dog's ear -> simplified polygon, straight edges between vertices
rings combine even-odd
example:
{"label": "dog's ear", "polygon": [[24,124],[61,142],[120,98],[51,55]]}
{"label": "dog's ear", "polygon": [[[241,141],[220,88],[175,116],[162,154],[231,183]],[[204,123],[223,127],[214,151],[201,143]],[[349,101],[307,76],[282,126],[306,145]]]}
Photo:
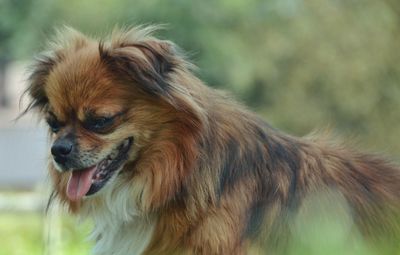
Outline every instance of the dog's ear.
{"label": "dog's ear", "polygon": [[161,96],[165,98],[169,98],[171,87],[169,83],[169,75],[174,69],[176,65],[175,48],[171,42],[159,40],[152,38],[151,39],[137,42],[125,43],[121,43],[117,46],[115,45],[107,49],[101,42],[99,48],[100,56],[103,62],[107,64],[107,66],[115,72],[123,75],[136,85],[142,90],[152,95]]}
{"label": "dog's ear", "polygon": [[25,95],[29,96],[29,102],[23,111],[20,116],[25,114],[32,109],[36,108],[40,111],[44,109],[48,102],[48,100],[44,90],[44,85],[50,72],[56,64],[56,57],[52,53],[48,52],[47,53],[43,53],[36,58],[34,63],[31,66],[29,71],[30,73],[28,80],[28,86],[26,90],[25,90],[21,99],[22,100]]}
{"label": "dog's ear", "polygon": [[81,48],[87,44],[88,40],[83,34],[69,27],[66,26],[56,31],[55,37],[47,44],[47,51],[40,53],[36,58],[28,70],[29,76],[27,81],[28,85],[21,98],[20,103],[25,95],[29,96],[30,101],[19,117],[25,114],[32,109],[36,108],[40,111],[44,109],[48,102],[48,100],[44,88],[45,84],[50,73],[58,63],[62,61],[68,53],[70,51],[75,51]]}
{"label": "dog's ear", "polygon": [[176,53],[176,48],[172,42],[167,41],[155,40],[145,42],[136,44],[135,46],[142,50],[143,53],[151,64],[155,70],[161,77],[165,78],[168,74],[168,73],[172,71],[174,66],[174,56]]}

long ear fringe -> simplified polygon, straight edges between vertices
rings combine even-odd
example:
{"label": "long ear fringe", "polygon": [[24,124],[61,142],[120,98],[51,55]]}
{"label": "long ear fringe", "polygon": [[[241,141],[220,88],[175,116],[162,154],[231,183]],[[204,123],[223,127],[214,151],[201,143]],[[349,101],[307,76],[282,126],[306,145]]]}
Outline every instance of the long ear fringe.
{"label": "long ear fringe", "polygon": [[16,120],[20,119],[22,117],[30,111],[35,108],[39,108],[41,112],[47,103],[47,98],[44,93],[43,88],[43,84],[47,76],[52,68],[55,64],[55,60],[51,54],[52,53],[46,52],[36,57],[35,62],[29,67],[27,72],[30,74],[27,80],[29,85],[24,91],[21,96],[19,100],[19,106],[21,110],[24,98],[29,97],[30,99],[28,104],[17,117]]}

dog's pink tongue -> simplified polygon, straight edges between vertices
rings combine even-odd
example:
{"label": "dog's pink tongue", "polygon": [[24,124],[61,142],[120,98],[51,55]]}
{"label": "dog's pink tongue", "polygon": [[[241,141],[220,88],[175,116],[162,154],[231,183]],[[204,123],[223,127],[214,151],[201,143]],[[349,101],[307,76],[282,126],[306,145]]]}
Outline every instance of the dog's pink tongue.
{"label": "dog's pink tongue", "polygon": [[89,191],[91,184],[92,177],[94,173],[96,170],[96,166],[95,166],[82,170],[76,171],[72,171],[72,173],[69,179],[67,186],[67,195],[70,200],[75,201],[76,201],[80,199]]}

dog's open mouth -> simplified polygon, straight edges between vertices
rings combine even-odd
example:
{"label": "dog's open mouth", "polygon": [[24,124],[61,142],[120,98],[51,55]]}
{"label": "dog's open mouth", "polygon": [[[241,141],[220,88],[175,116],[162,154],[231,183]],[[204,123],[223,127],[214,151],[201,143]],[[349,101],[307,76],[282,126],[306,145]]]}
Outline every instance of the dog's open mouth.
{"label": "dog's open mouth", "polygon": [[72,172],[67,185],[67,195],[70,200],[76,201],[82,198],[82,197],[94,194],[100,190],[110,179],[115,173],[125,162],[128,158],[128,153],[133,141],[133,136],[126,139],[104,159],[95,165],[84,169],[74,170]]}

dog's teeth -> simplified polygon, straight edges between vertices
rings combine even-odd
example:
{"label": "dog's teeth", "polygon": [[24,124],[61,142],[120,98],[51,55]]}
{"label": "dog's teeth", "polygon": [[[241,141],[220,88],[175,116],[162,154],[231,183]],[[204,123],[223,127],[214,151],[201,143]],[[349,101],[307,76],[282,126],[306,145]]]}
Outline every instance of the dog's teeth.
{"label": "dog's teeth", "polygon": [[123,147],[127,147],[129,144],[129,140],[128,139],[124,141],[123,146]]}

